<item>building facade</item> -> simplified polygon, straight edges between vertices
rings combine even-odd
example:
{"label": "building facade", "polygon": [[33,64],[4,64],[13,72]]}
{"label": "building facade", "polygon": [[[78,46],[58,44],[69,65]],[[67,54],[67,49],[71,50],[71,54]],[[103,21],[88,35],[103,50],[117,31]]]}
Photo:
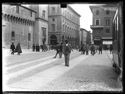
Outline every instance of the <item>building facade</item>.
{"label": "building facade", "polygon": [[71,45],[72,43],[72,46],[78,45],[79,43],[79,39],[80,23],[80,15],[75,11],[68,5],[67,4],[67,8],[61,8],[59,4],[51,4],[53,5],[49,5],[48,10],[49,8],[48,12],[49,22],[49,44],[54,45],[57,43],[63,42],[63,41],[67,39],[67,41],[68,39]]}
{"label": "building facade", "polygon": [[22,48],[31,48],[33,43],[33,36],[34,28],[35,18],[35,14],[36,12],[30,9],[20,5],[14,5],[6,4],[2,4],[2,46],[6,48],[9,48],[11,43],[12,42],[16,43],[14,44],[20,43]]}
{"label": "building facade", "polygon": [[38,4],[36,5],[30,5],[30,8],[35,11],[37,12],[35,18],[35,25],[34,32],[35,30],[34,35],[34,41],[32,42],[36,45],[40,45],[39,46],[44,44],[48,45],[48,5],[43,4],[43,5]]}
{"label": "building facade", "polygon": [[86,44],[90,45],[91,43],[91,35],[90,31],[88,31],[82,28],[80,28],[80,36],[79,34],[80,38],[80,42],[81,46],[83,44],[87,45]]}
{"label": "building facade", "polygon": [[90,6],[90,8],[93,14],[93,25],[90,26],[93,31],[92,30],[93,37],[93,41],[95,45],[99,45],[102,44],[107,46],[108,45],[112,44],[112,25],[113,17],[115,13],[115,11],[110,9],[112,7],[102,6]]}
{"label": "building facade", "polygon": [[89,30],[87,33],[86,44],[91,45],[91,32]]}

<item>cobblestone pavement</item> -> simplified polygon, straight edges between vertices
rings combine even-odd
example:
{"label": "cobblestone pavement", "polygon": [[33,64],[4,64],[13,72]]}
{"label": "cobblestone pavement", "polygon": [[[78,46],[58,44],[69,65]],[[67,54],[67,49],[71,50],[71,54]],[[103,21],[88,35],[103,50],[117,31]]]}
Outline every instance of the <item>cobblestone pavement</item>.
{"label": "cobblestone pavement", "polygon": [[91,56],[83,61],[81,62],[76,66],[72,69],[68,71],[68,72],[61,76],[59,78],[54,80],[48,84],[44,87],[41,87],[41,90],[58,91],[122,91],[122,87],[121,87],[119,82],[117,82],[117,75],[113,70],[112,65],[107,55],[107,53],[103,52],[103,54],[101,55],[96,54],[95,56]]}

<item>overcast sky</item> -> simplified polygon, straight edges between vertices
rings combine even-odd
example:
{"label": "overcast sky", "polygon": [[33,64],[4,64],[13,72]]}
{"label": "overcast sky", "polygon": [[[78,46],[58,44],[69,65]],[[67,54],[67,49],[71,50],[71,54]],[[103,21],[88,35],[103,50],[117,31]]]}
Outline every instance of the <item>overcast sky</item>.
{"label": "overcast sky", "polygon": [[69,4],[77,13],[81,15],[80,20],[80,28],[83,28],[89,31],[92,31],[90,27],[91,24],[92,26],[92,13],[89,7],[91,5],[89,4]]}

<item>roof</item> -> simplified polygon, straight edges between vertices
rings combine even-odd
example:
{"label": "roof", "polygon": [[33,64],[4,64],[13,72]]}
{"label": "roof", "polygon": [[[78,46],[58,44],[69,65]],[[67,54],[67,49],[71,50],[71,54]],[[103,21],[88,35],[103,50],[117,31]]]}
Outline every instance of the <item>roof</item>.
{"label": "roof", "polygon": [[92,13],[93,13],[92,9],[95,8],[101,8],[105,10],[116,11],[117,7],[116,9],[116,4],[107,4],[103,5],[95,6],[90,6],[90,9]]}
{"label": "roof", "polygon": [[31,11],[36,13],[36,11],[35,11],[30,8],[29,8],[17,3],[4,3],[6,4],[14,6],[19,6]]}

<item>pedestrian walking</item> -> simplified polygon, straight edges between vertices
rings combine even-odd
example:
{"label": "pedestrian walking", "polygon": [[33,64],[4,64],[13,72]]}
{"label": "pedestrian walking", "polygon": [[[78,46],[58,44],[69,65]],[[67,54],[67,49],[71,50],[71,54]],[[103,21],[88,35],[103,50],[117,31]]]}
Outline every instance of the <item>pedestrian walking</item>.
{"label": "pedestrian walking", "polygon": [[36,48],[36,52],[39,52],[39,45],[37,43]]}
{"label": "pedestrian walking", "polygon": [[13,42],[12,43],[10,46],[11,52],[12,50],[11,54],[14,55],[15,50],[15,46]]}
{"label": "pedestrian walking", "polygon": [[63,48],[63,44],[62,42],[59,46],[59,57],[62,58]]}
{"label": "pedestrian walking", "polygon": [[66,39],[64,47],[64,51],[62,52],[64,52],[65,62],[65,66],[69,66],[69,60],[71,51],[71,47],[67,40]]}
{"label": "pedestrian walking", "polygon": [[22,54],[22,50],[19,42],[16,47],[15,52],[19,53],[18,54],[19,56],[21,52]]}
{"label": "pedestrian walking", "polygon": [[82,47],[81,51],[82,49],[82,54],[85,54],[85,49],[86,49],[84,44],[83,43]]}
{"label": "pedestrian walking", "polygon": [[83,47],[82,44],[79,50],[79,53],[80,51],[82,55],[83,54],[82,50],[83,52]]}
{"label": "pedestrian walking", "polygon": [[110,45],[110,55],[112,53],[113,47],[114,46]]}
{"label": "pedestrian walking", "polygon": [[102,45],[99,45],[99,54],[102,54]]}
{"label": "pedestrian walking", "polygon": [[34,43],[32,47],[33,51],[35,51],[35,45]]}
{"label": "pedestrian walking", "polygon": [[89,47],[87,44],[85,48],[86,55],[88,55]]}
{"label": "pedestrian walking", "polygon": [[95,54],[95,47],[93,43],[90,48],[92,56],[93,55]]}
{"label": "pedestrian walking", "polygon": [[55,59],[59,53],[60,49],[58,44],[53,48],[56,50],[56,53],[54,57]]}

